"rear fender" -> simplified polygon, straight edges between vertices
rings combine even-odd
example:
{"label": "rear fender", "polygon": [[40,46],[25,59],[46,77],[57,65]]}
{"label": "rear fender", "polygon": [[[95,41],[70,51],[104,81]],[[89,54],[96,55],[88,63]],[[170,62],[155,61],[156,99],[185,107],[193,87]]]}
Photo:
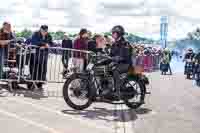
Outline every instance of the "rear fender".
{"label": "rear fender", "polygon": [[136,75],[129,76],[128,79],[130,81],[134,81],[140,84],[141,86],[140,87],[144,88],[142,89],[143,91],[142,92],[146,94],[150,94],[150,92],[147,92],[147,87],[146,87],[149,83],[149,82],[148,78],[144,75],[140,74],[136,74]]}
{"label": "rear fender", "polygon": [[149,85],[149,80],[145,75],[141,75],[140,78],[140,79],[145,85]]}
{"label": "rear fender", "polygon": [[144,75],[140,74],[137,74],[133,75],[129,75],[128,78],[129,80],[133,80],[138,82],[142,82],[146,85],[150,84],[149,83],[149,82],[148,78]]}

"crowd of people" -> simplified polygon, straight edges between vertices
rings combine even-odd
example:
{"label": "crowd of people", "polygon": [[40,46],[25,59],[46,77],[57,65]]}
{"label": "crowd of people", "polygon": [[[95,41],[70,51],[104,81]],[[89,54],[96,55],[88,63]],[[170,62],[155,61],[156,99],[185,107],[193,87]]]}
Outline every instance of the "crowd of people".
{"label": "crowd of people", "polygon": [[[111,54],[110,51],[111,53],[110,49],[112,48],[112,44],[114,43],[113,38],[106,35],[96,34],[93,36],[91,36],[91,32],[87,31],[87,29],[81,29],[81,30],[78,37],[74,40],[73,41],[69,39],[69,38],[66,34],[63,41],[62,42],[62,47],[65,48],[70,48],[74,49],[83,50],[89,51],[98,52],[99,49],[103,49],[106,53]],[[163,51],[159,48],[158,47],[146,46],[143,44],[130,44],[131,53],[132,63],[134,65],[141,66],[144,70],[145,71],[151,71],[159,69],[160,58],[161,56]],[[65,53],[63,57],[63,61],[64,66],[67,68],[69,58],[72,56],[70,53],[66,52]],[[74,57],[85,59],[85,56],[83,52],[81,56],[81,54],[80,52],[76,53],[75,52],[73,56]],[[64,58],[64,57],[68,57],[66,58]]]}

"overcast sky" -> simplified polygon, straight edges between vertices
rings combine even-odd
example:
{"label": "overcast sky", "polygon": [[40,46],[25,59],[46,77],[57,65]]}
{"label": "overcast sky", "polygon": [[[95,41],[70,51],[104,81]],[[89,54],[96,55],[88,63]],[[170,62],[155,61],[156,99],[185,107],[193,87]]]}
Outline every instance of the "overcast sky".
{"label": "overcast sky", "polygon": [[200,5],[200,0],[168,0],[164,1],[158,0],[1,0],[0,9],[0,22],[6,21],[10,21],[14,27],[15,30],[20,30],[24,28],[29,28],[33,29],[37,27],[42,24],[48,24],[51,31],[59,30],[63,30],[67,32],[78,32],[81,27],[85,27],[94,32],[98,32],[109,31],[114,25],[119,24],[123,25],[125,27],[126,31],[134,33],[141,36],[152,37],[158,40],[160,33],[160,16],[164,15],[169,16],[169,26],[168,39],[172,40],[180,38],[185,37],[189,31],[193,31],[196,27],[200,26],[200,17],[199,13]]}

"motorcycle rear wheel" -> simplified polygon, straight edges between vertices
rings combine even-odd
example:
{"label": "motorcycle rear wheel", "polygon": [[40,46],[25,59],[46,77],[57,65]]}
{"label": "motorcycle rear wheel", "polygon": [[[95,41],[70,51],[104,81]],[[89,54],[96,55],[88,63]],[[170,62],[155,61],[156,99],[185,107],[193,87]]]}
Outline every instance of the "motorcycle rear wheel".
{"label": "motorcycle rear wheel", "polygon": [[[132,109],[136,109],[140,107],[140,106],[144,104],[146,89],[146,87],[144,83],[139,81],[134,81],[137,85],[139,87],[140,93],[139,91],[140,95],[139,101],[135,102],[129,101],[131,99],[125,99],[124,101],[127,106]],[[132,87],[134,88],[132,89],[138,89],[136,88]]]}

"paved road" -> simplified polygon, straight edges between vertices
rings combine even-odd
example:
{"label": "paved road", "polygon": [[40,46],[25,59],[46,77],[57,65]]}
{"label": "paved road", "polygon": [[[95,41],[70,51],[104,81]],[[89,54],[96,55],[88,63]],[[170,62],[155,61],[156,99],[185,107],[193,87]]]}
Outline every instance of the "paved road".
{"label": "paved road", "polygon": [[[93,104],[92,107],[84,111],[78,112],[74,111],[66,105],[62,97],[42,97],[28,93],[17,94],[14,96],[5,92],[0,95],[0,132],[5,133],[57,133],[128,133],[175,133],[179,132],[184,133],[200,133],[200,121],[199,117],[200,111],[200,88],[194,86],[192,81],[186,80],[182,74],[178,73],[172,76],[162,76],[158,73],[153,73],[149,75],[152,84],[150,86],[152,94],[146,98],[146,104],[137,110],[130,110],[125,107],[120,105],[116,106],[107,104]],[[50,96],[58,88],[56,95],[61,95],[62,84],[52,84],[48,85]]]}

